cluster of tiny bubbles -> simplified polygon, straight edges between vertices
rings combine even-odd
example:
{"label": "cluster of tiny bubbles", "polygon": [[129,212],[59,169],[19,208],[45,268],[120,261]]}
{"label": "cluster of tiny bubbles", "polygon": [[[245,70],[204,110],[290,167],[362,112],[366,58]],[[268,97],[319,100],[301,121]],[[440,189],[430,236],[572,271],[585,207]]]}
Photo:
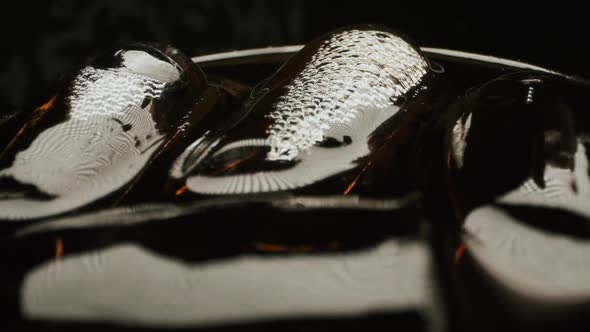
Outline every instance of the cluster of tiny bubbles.
{"label": "cluster of tiny bubbles", "polygon": [[286,87],[286,93],[280,97],[274,106],[274,110],[268,115],[272,123],[267,131],[270,150],[267,155],[267,160],[292,160],[312,146],[323,140],[325,135],[334,125],[349,124],[356,119],[361,112],[369,112],[373,109],[382,109],[395,105],[396,101],[421,81],[429,67],[427,61],[410,45],[402,39],[388,32],[374,31],[350,30],[335,34],[324,42],[302,70]]}

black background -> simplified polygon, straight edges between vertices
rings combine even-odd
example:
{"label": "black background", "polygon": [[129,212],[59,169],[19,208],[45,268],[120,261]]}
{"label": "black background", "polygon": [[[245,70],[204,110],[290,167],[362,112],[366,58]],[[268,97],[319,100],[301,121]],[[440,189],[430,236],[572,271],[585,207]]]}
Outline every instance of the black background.
{"label": "black background", "polygon": [[404,33],[420,45],[459,49],[519,59],[563,71],[590,77],[590,68],[586,46],[588,35],[586,11],[564,2],[539,2],[515,8],[516,3],[482,2],[460,3],[433,3],[414,1],[285,1],[262,0],[156,1],[122,0],[114,1],[84,1],[62,0],[37,3],[32,1],[7,3],[3,5],[0,35],[3,47],[0,60],[0,113],[30,109],[41,104],[52,95],[61,75],[80,67],[85,59],[98,51],[118,42],[135,41],[157,41],[171,44],[191,55],[224,50],[305,42],[331,29],[345,25],[363,23],[375,23],[384,24]]}

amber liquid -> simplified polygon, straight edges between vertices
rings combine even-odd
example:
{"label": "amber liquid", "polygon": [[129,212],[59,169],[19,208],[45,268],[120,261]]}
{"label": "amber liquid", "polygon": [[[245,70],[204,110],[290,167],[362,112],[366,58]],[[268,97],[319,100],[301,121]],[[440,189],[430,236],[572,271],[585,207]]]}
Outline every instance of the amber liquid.
{"label": "amber liquid", "polygon": [[[130,244],[172,262],[184,262],[193,267],[248,256],[271,258],[322,257],[361,253],[389,239],[429,244],[434,263],[430,276],[437,281],[442,302],[435,309],[447,314],[444,324],[450,330],[558,330],[575,322],[581,330],[587,325],[587,307],[584,303],[558,304],[528,299],[511,290],[471,253],[461,226],[470,212],[491,202],[493,198],[529,175],[534,175],[528,157],[524,161],[516,133],[496,128],[498,123],[519,124],[529,140],[525,150],[534,151],[535,121],[527,109],[517,122],[493,117],[472,118],[472,129],[481,134],[480,140],[468,139],[463,161],[465,169],[460,168],[451,146],[452,129],[461,114],[490,106],[484,99],[493,94],[480,89],[465,109],[463,102],[475,93],[469,88],[478,87],[513,69],[500,66],[485,66],[450,58],[433,58],[444,70],[442,83],[430,88],[418,98],[403,105],[415,115],[391,122],[383,128],[395,134],[382,138],[388,142],[371,154],[363,165],[299,189],[258,195],[219,196],[194,194],[187,190],[182,181],[170,180],[168,166],[183,149],[211,126],[222,121],[226,115],[237,114],[247,95],[244,91],[275,71],[281,63],[269,63],[266,56],[263,63],[203,66],[207,76],[223,77],[226,82],[243,82],[232,89],[222,85],[205,89],[207,114],[216,115],[189,121],[194,126],[165,149],[118,202],[118,204],[145,204],[136,211],[103,215],[93,213],[75,216],[65,227],[43,228],[15,236],[6,232],[1,251],[8,254],[2,279],[2,301],[9,308],[15,324],[38,329],[50,328],[75,329],[81,327],[119,329],[118,324],[73,323],[66,321],[32,323],[20,314],[18,291],[29,272],[42,264],[55,264],[82,255]],[[319,329],[336,327],[345,330],[358,323],[364,327],[377,321],[412,330],[428,330],[428,325],[418,310],[412,308],[360,318],[325,320],[295,319],[281,323],[235,324],[234,329],[250,328],[262,330],[278,326],[282,329],[296,329],[302,326]],[[540,229],[584,237],[586,220],[575,219],[566,213],[552,215],[541,207],[532,211],[511,210],[511,214]],[[549,95],[565,96],[576,118],[575,132],[585,132],[586,115],[582,111],[586,87],[548,86]],[[526,93],[513,95],[510,88],[500,94],[500,102],[514,99],[520,102],[509,112],[518,112],[520,107],[529,107]],[[490,155],[488,149],[497,145],[515,148],[504,154]],[[540,123],[555,129],[560,122],[547,115]],[[142,213],[142,208],[168,203],[157,213]],[[553,153],[555,147],[545,143],[542,153]],[[411,192],[419,192],[417,198],[401,202]],[[179,214],[159,213],[173,210],[181,206]],[[340,281],[338,271],[334,271],[335,284]],[[143,216],[126,225],[133,215]],[[515,167],[518,171],[494,170]],[[400,205],[382,205],[400,200]],[[105,207],[98,202],[96,209]]]}

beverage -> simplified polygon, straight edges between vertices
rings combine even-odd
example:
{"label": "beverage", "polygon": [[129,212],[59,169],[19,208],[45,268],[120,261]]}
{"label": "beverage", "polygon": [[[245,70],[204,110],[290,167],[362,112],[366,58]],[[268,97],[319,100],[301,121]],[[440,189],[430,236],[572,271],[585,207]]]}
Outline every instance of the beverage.
{"label": "beverage", "polygon": [[0,153],[0,220],[17,220],[41,218],[66,213],[102,201],[104,206],[110,206],[104,199],[116,199],[117,194],[125,192],[146,167],[185,131],[184,121],[202,116],[193,106],[206,88],[206,80],[201,71],[184,55],[174,48],[134,45],[109,51],[94,58],[89,64],[69,78],[55,97],[32,113],[18,133]]}
{"label": "beverage", "polygon": [[[455,117],[449,124],[448,154],[449,194],[451,205],[462,226],[460,240],[464,249],[457,253],[456,258],[463,291],[476,308],[474,320],[490,321],[489,329],[562,329],[564,322],[580,320],[579,315],[587,311],[584,305],[590,296],[587,269],[589,259],[588,220],[590,216],[588,188],[590,183],[587,148],[588,124],[584,101],[589,89],[577,81],[540,73],[522,72],[502,76],[475,87],[464,94],[452,107]],[[490,306],[510,309],[490,310]]]}
{"label": "beverage", "polygon": [[[371,186],[383,180],[373,181],[370,173],[380,168],[387,168],[382,149],[387,143],[393,146],[387,150],[397,156],[395,149],[410,141],[417,133],[405,133],[403,138],[395,135],[411,126],[405,118],[424,113],[421,109],[428,89],[436,82],[436,74],[430,68],[428,62],[415,47],[387,29],[369,26],[360,26],[337,30],[315,40],[289,59],[278,71],[257,86],[233,121],[214,129],[178,157],[171,171],[172,179],[186,179],[185,194],[202,195],[251,194],[287,191],[302,193],[347,195],[358,191],[375,192]],[[366,182],[372,182],[367,188],[361,189]]]}
{"label": "beverage", "polygon": [[[168,141],[130,186],[116,193],[109,208],[101,198],[93,211],[79,210],[22,227],[1,242],[7,270],[2,277],[1,300],[14,312],[19,324],[31,320],[59,328],[99,327],[98,320],[115,329],[122,325],[136,328],[233,326],[237,328],[267,329],[281,319],[284,328],[350,326],[384,320],[388,325],[407,330],[561,330],[568,322],[587,323],[587,201],[588,183],[587,116],[583,110],[588,90],[582,81],[522,63],[456,51],[428,49],[422,52],[388,29],[367,26],[339,29],[311,43],[283,64],[285,53],[274,57],[264,54],[201,65],[208,77],[184,129]],[[297,115],[309,98],[316,108]],[[329,316],[330,323],[315,325]]]}

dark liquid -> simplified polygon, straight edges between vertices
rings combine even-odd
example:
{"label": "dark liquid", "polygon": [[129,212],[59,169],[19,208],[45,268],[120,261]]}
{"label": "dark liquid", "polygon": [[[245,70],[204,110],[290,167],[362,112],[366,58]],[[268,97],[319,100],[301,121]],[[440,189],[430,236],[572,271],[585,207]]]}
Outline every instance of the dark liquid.
{"label": "dark liquid", "polygon": [[416,178],[411,165],[414,161],[416,138],[435,114],[434,110],[445,101],[446,95],[435,87],[444,85],[444,79],[429,68],[429,63],[416,48],[387,30],[374,31],[368,26],[338,30],[316,39],[292,57],[271,76],[256,86],[235,117],[186,151],[186,155],[179,158],[179,173],[172,178],[186,177],[186,188],[179,189],[185,197],[286,192],[311,195],[332,195],[393,198],[409,194],[416,189]]}
{"label": "dark liquid", "polygon": [[[170,327],[162,317],[175,318],[186,326],[209,327],[216,311],[203,317],[182,308],[192,308],[187,299],[203,297],[206,285],[217,290],[208,305],[223,313],[232,302],[242,303],[231,294],[242,294],[261,306],[241,304],[236,311],[252,315],[215,320],[220,328],[251,329],[311,329],[368,327],[379,322],[404,330],[426,330],[442,325],[451,330],[537,329],[558,331],[567,321],[584,323],[588,309],[583,300],[564,305],[525,296],[496,274],[506,266],[487,261],[496,251],[472,252],[469,213],[490,206],[507,212],[517,226],[521,224],[557,236],[587,240],[586,217],[542,206],[524,206],[495,201],[530,179],[540,190],[554,182],[545,180],[546,165],[574,171],[577,141],[585,142],[584,87],[547,74],[527,73],[498,77],[516,70],[501,66],[489,66],[453,58],[429,58],[431,67],[444,68],[444,73],[431,73],[425,88],[396,101],[403,111],[389,118],[372,131],[368,143],[370,153],[357,161],[359,165],[296,188],[225,195],[190,192],[181,179],[166,178],[171,161],[210,128],[223,128],[223,121],[239,119],[222,139],[227,143],[261,136],[265,129],[256,124],[267,119],[262,115],[277,98],[253,96],[264,103],[252,107],[250,117],[240,117],[249,104],[247,88],[272,75],[280,65],[262,56],[259,62],[203,67],[207,77],[217,76],[227,83],[203,89],[201,96],[206,96],[205,113],[214,115],[188,121],[195,125],[151,164],[116,204],[141,204],[134,208],[102,209],[101,202],[93,207],[101,211],[61,218],[6,234],[1,250],[8,255],[1,293],[15,324],[33,329],[119,329],[122,322],[138,329]],[[284,170],[295,165],[264,160],[269,148],[257,154],[252,147],[206,160],[189,173],[219,176]],[[317,316],[305,310],[334,300],[346,304],[387,302],[385,298],[402,304],[386,308],[377,305],[368,315],[318,312]],[[281,75],[294,75],[304,61],[294,58],[279,76],[254,90],[282,85]],[[344,136],[327,139],[317,144],[320,149],[340,149],[354,143]],[[386,265],[388,283],[370,273]],[[299,314],[271,310],[289,302]],[[244,153],[253,155],[249,162],[230,167]],[[86,316],[72,308],[96,308],[97,304],[106,303]],[[507,265],[519,264],[518,255],[507,256]],[[55,310],[46,303],[63,304]],[[443,299],[435,301],[434,291]],[[95,295],[96,302],[84,300]],[[543,196],[536,188],[532,195]]]}

